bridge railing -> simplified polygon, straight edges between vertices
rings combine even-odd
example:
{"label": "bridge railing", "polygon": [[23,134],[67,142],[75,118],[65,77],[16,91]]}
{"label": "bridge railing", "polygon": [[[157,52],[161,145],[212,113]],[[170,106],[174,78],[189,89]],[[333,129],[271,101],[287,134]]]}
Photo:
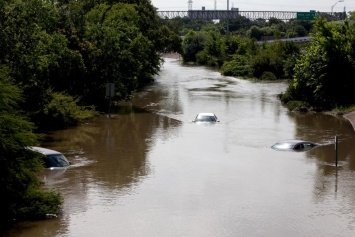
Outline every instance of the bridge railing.
{"label": "bridge railing", "polygon": [[[274,18],[281,20],[289,20],[297,18],[297,12],[289,11],[249,11],[227,10],[192,10],[188,11],[158,11],[159,16],[164,19],[171,19],[179,17],[183,18],[187,17],[191,19],[209,20],[226,19],[232,20],[233,19],[237,19],[242,16],[251,20],[262,19],[268,20]],[[316,12],[316,16],[320,16],[325,17],[329,20],[341,20],[345,18],[346,14],[342,12],[336,13]]]}

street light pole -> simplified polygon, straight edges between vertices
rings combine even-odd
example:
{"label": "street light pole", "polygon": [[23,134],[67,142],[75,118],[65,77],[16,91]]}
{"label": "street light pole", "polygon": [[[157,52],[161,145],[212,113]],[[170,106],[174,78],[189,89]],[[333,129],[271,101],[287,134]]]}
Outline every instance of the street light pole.
{"label": "street light pole", "polygon": [[335,3],[331,8],[331,15],[333,15],[333,9],[335,5],[339,2],[344,2],[344,0],[339,0],[336,2]]}

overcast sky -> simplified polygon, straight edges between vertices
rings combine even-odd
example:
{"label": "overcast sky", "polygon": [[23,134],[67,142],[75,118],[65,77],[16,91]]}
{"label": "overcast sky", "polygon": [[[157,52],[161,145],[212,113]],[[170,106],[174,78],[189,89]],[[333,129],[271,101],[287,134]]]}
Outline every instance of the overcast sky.
{"label": "overcast sky", "polygon": [[[302,11],[307,12],[311,10],[314,10],[322,12],[330,12],[333,5],[333,12],[342,12],[345,6],[346,12],[355,11],[355,0],[284,0],[229,0],[229,7],[239,8],[240,11]],[[188,11],[188,0],[151,0],[152,4],[160,11]],[[227,0],[192,0],[192,10],[201,10],[203,6],[207,10],[215,10],[215,4],[217,10],[227,10]]]}

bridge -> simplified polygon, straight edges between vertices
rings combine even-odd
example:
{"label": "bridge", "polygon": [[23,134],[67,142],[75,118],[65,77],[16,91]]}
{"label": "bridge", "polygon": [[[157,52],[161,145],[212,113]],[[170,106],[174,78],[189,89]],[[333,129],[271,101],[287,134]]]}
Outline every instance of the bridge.
{"label": "bridge", "polygon": [[[198,19],[203,20],[216,20],[220,19],[225,20],[230,20],[237,19],[242,16],[251,20],[262,19],[268,20],[274,18],[287,21],[293,19],[301,19],[298,17],[300,12],[288,11],[240,11],[235,8],[231,10],[200,10],[178,11],[158,11],[159,16],[164,19],[171,19],[179,17],[182,18]],[[313,18],[319,16],[327,18],[329,20],[341,20],[345,18],[346,14],[345,12],[334,12],[330,13],[322,12],[313,12]],[[305,18],[300,20],[313,20]],[[305,12],[302,14],[307,15],[309,12]]]}

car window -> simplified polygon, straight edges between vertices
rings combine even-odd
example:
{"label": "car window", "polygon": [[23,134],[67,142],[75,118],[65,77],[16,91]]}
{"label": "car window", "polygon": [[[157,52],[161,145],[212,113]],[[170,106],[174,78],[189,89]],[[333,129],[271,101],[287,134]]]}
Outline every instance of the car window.
{"label": "car window", "polygon": [[59,154],[53,154],[51,155],[47,155],[45,160],[45,164],[47,168],[52,167],[63,167],[68,166],[70,165],[68,161],[64,156],[65,155]]}
{"label": "car window", "polygon": [[214,121],[212,122],[216,121],[215,117],[209,116],[208,117],[208,121]]}
{"label": "car window", "polygon": [[299,149],[303,149],[304,148],[303,144],[299,144],[295,145],[294,149],[299,150]]}
{"label": "car window", "polygon": [[217,119],[211,116],[198,116],[196,119],[196,121],[202,121],[211,122],[215,122],[216,120]]}

